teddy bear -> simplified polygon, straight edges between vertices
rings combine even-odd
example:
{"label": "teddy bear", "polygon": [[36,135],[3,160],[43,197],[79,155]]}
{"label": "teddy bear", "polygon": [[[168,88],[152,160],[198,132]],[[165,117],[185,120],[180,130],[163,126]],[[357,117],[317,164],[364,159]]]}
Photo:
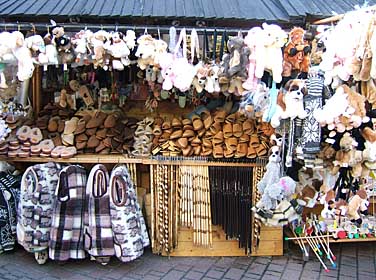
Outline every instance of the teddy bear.
{"label": "teddy bear", "polygon": [[154,45],[154,49],[153,60],[152,64],[154,67],[154,69],[159,68],[160,63],[163,56],[167,51],[168,44],[163,40],[161,39],[155,39],[153,43]]}
{"label": "teddy bear", "polygon": [[104,46],[105,43],[110,40],[110,35],[107,31],[103,30],[99,30],[92,34],[93,35],[89,38],[93,51],[93,56],[92,56],[94,68],[101,66],[103,67],[105,63],[104,59],[105,57],[105,51],[106,53]]}
{"label": "teddy bear", "polygon": [[286,94],[281,91],[278,93],[276,110],[271,119],[271,125],[276,129],[280,124],[280,120],[289,118],[293,119],[297,117],[303,119],[308,115],[304,108],[303,98],[307,91],[305,83],[303,80],[293,79],[295,80],[290,80],[285,84],[285,88]]}
{"label": "teddy bear", "polygon": [[283,31],[281,27],[275,24],[270,24],[264,23],[262,24],[264,35],[261,39],[263,43],[263,45],[256,59],[256,70],[255,77],[262,79],[265,70],[272,73],[273,81],[279,84],[282,80],[282,74],[283,66],[282,68],[283,59],[282,48],[286,41],[287,35],[285,31]]}
{"label": "teddy bear", "polygon": [[362,152],[363,162],[363,167],[364,171],[362,177],[367,177],[363,175],[369,175],[365,172],[369,173],[369,170],[375,170],[376,168],[376,133],[373,129],[369,127],[365,127],[361,132],[361,134],[365,140],[365,148]]}
{"label": "teddy bear", "polygon": [[270,155],[269,156],[269,160],[266,166],[265,167],[266,171],[262,179],[258,182],[257,187],[259,194],[263,194],[266,187],[275,183],[278,182],[282,175],[281,174],[281,166],[280,147],[278,146],[272,146],[269,151]]}
{"label": "teddy bear", "polygon": [[71,40],[65,33],[64,27],[60,26],[55,24],[52,29],[53,39],[53,41],[59,53],[60,52],[71,52],[72,50]]}
{"label": "teddy bear", "polygon": [[249,63],[247,64],[248,75],[247,79],[242,85],[244,89],[251,91],[255,90],[259,82],[259,78],[256,77],[256,67],[261,67],[261,64],[256,63],[257,59],[260,55],[259,53],[262,48],[263,40],[264,33],[261,27],[252,27],[248,32],[243,42],[247,45],[250,50],[250,54],[248,58]]}
{"label": "teddy bear", "polygon": [[0,62],[7,63],[11,63],[16,62],[16,59],[12,51],[16,46],[16,42],[13,37],[12,33],[4,31],[5,32],[0,32]]}
{"label": "teddy bear", "polygon": [[172,72],[174,73],[175,77],[173,84],[177,88],[182,92],[184,92],[188,90],[191,86],[194,78],[196,74],[196,70],[195,66],[188,62],[187,58],[183,57],[178,57],[180,58],[175,58],[172,65]]}
{"label": "teddy bear", "polygon": [[256,204],[256,208],[262,208],[268,210],[276,209],[278,203],[284,199],[290,200],[292,195],[295,193],[296,183],[292,178],[286,176],[280,178],[276,183],[268,185],[265,188],[261,198]]}
{"label": "teddy bear", "polygon": [[310,54],[311,48],[308,43],[304,38],[305,32],[303,28],[298,27],[294,27],[289,33],[289,40],[284,48],[283,55],[283,68],[282,77],[290,77],[295,69],[300,73],[302,72],[307,73],[309,72],[310,60]]}
{"label": "teddy bear", "polygon": [[[137,63],[139,68],[142,70],[146,69],[147,65],[153,65],[154,63],[155,51],[155,45],[154,43],[155,39],[149,34],[144,34],[137,39],[137,45],[138,43],[137,50],[134,56],[138,57]],[[163,54],[159,60],[161,62],[164,57]]]}
{"label": "teddy bear", "polygon": [[46,54],[46,50],[45,43],[43,39],[40,35],[33,35],[26,38],[25,39],[25,43],[27,47],[31,50],[32,54],[33,63],[36,64],[48,64],[48,58]]}
{"label": "teddy bear", "polygon": [[362,220],[360,214],[367,215],[368,213],[368,205],[369,205],[367,192],[363,189],[361,189],[356,192],[356,194],[349,199],[347,210],[347,215],[351,220],[351,221],[359,226],[362,224]]}

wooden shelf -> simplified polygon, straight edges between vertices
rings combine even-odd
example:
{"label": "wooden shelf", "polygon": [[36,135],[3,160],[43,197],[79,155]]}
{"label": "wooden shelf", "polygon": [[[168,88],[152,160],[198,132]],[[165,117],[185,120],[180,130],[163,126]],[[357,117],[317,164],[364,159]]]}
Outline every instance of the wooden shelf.
{"label": "wooden shelf", "polygon": [[40,157],[32,157],[22,158],[18,157],[14,158],[4,157],[0,157],[0,160],[8,161],[13,162],[33,162],[38,163],[47,162],[70,163],[142,163],[142,158],[129,158],[122,155],[99,155],[88,154],[84,155],[77,155],[74,157],[68,159],[56,158],[46,157],[48,158]]}
{"label": "wooden shelf", "polygon": [[85,154],[81,154],[68,159],[55,158],[47,157],[48,158],[40,157],[32,157],[22,158],[18,157],[14,158],[6,157],[0,157],[0,160],[12,162],[21,162],[40,163],[54,161],[52,162],[67,163],[137,163],[147,165],[157,165],[161,164],[166,165],[175,165],[198,166],[225,166],[246,167],[263,166],[263,164],[259,162],[230,162],[210,161],[189,159],[185,160],[159,160],[139,157],[135,158],[131,158],[120,154],[106,155]]}

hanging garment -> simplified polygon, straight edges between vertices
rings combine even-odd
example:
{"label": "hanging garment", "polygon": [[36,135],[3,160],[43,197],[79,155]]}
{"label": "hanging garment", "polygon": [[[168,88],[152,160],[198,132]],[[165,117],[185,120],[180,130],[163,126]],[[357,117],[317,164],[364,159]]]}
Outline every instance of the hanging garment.
{"label": "hanging garment", "polygon": [[38,252],[47,249],[50,236],[50,231],[53,209],[55,198],[55,191],[58,181],[61,166],[56,163],[50,162],[43,164],[37,164],[26,169],[22,177],[21,184],[21,188],[20,201],[18,209],[17,235],[18,243],[24,247],[26,251],[33,252]]}
{"label": "hanging garment", "polygon": [[112,255],[114,255],[114,250],[113,235],[111,225],[111,220],[109,202],[109,190],[108,192],[109,175],[105,166],[101,164],[97,164],[92,169],[88,177],[86,188],[86,204],[87,208],[85,212],[85,250],[99,262],[103,264],[107,263]]}
{"label": "hanging garment", "polygon": [[304,105],[305,109],[308,114],[303,123],[303,129],[301,138],[303,150],[305,165],[308,167],[314,167],[315,158],[317,153],[320,151],[321,135],[321,127],[318,121],[315,119],[314,114],[315,110],[322,108],[322,103],[324,87],[324,82],[323,78],[318,75],[310,77],[307,83],[308,94],[304,98]]}
{"label": "hanging garment", "polygon": [[3,253],[5,251],[13,250],[16,240],[17,214],[17,206],[19,199],[19,193],[20,181],[21,177],[12,175],[5,172],[0,172],[0,253]]}
{"label": "hanging garment", "polygon": [[59,175],[59,179],[55,193],[56,197],[53,212],[50,235],[49,252],[49,257],[54,260],[64,261],[70,259],[85,259],[84,240],[84,225],[85,197],[87,178],[86,171],[83,167],[76,165],[71,165],[62,169]]}
{"label": "hanging garment", "polygon": [[111,220],[112,227],[114,238],[115,255],[123,262],[129,262],[141,256],[144,251],[144,247],[148,246],[150,243],[142,211],[137,200],[135,189],[127,168],[125,165],[120,165],[113,169],[110,180],[110,198]]}

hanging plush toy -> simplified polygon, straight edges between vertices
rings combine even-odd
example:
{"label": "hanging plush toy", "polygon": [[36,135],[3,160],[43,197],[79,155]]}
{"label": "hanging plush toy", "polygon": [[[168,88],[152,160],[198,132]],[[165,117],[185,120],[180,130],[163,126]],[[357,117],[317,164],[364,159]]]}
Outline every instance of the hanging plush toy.
{"label": "hanging plush toy", "polygon": [[273,77],[273,81],[277,83],[281,82],[282,78],[282,61],[283,63],[282,48],[285,43],[287,35],[278,25],[264,23],[262,24],[264,36],[261,37],[262,47],[256,59],[256,71],[255,76],[258,78],[262,78],[265,70],[271,72]]}
{"label": "hanging plush toy", "polygon": [[277,105],[276,110],[271,119],[271,125],[275,128],[280,125],[280,120],[289,118],[293,119],[297,117],[303,120],[307,115],[304,109],[303,97],[306,93],[306,88],[304,80],[300,80],[294,79],[296,80],[291,80],[286,83],[285,88],[285,94],[281,90],[278,94]]}
{"label": "hanging plush toy", "polygon": [[60,56],[63,64],[68,64],[73,62],[75,58],[73,54],[71,42],[70,38],[66,35],[63,27],[58,25],[53,21],[50,22],[53,24],[52,32],[53,36],[53,41]]}
{"label": "hanging plush toy", "polygon": [[289,41],[284,49],[283,58],[283,68],[282,77],[290,77],[295,70],[299,73],[308,73],[310,64],[310,54],[311,48],[306,40],[304,40],[305,30],[299,27],[294,27],[289,34]]}
{"label": "hanging plush toy", "polygon": [[94,68],[100,67],[104,67],[105,65],[105,54],[106,52],[104,46],[105,43],[110,40],[110,35],[107,31],[103,30],[99,30],[92,35],[90,39],[90,43],[93,49],[94,54],[93,55],[93,62]]}
{"label": "hanging plush toy", "polygon": [[76,57],[75,62],[79,64],[79,65],[86,64],[86,66],[89,62],[88,56],[91,54],[91,50],[89,46],[89,40],[92,36],[92,32],[89,30],[82,30],[75,34],[71,41],[74,46],[74,51],[76,55]]}
{"label": "hanging plush toy", "polygon": [[48,32],[44,37],[43,39],[45,44],[46,54],[48,62],[48,64],[56,65],[59,64],[58,57],[58,53],[56,48],[54,44],[53,43],[52,35]]}
{"label": "hanging plush toy", "polygon": [[263,177],[259,183],[257,185],[258,193],[263,194],[266,187],[275,183],[278,182],[281,177],[281,157],[280,155],[281,151],[281,147],[279,146],[273,146],[270,150],[269,160],[267,165],[266,166],[266,171]]}
{"label": "hanging plush toy", "polygon": [[123,39],[124,35],[120,32],[113,32],[112,31],[111,36],[109,41],[105,43],[104,47],[111,55],[113,59],[112,60],[112,65],[113,69],[120,70],[120,71],[124,70],[124,66],[129,66],[130,62],[128,57],[130,53],[130,51],[126,43]]}
{"label": "hanging plush toy", "polygon": [[34,66],[30,49],[26,46],[24,36],[21,32],[17,31],[13,31],[15,32],[12,32],[12,39],[14,43],[14,47],[13,47],[12,51],[18,62],[18,65],[17,76],[20,81],[24,81],[31,78],[33,74],[34,68]]}
{"label": "hanging plush toy", "polygon": [[26,38],[25,41],[26,46],[31,50],[32,54],[33,63],[38,64],[48,64],[48,58],[46,54],[46,49],[45,44],[43,38],[39,35],[33,35],[31,36]]}

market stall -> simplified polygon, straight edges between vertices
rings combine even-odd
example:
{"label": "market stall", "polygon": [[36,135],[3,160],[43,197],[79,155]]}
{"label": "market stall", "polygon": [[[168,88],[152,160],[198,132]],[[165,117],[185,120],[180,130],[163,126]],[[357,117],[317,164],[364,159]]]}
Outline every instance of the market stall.
{"label": "market stall", "polygon": [[[13,164],[24,173],[13,178],[21,184],[17,219],[9,220],[10,236],[35,256],[40,264],[49,258],[55,260],[80,259],[88,255],[105,265],[113,255],[126,263],[140,256],[144,247],[151,245],[154,253],[169,256],[206,256],[283,255],[283,227],[289,226],[286,234],[296,241],[307,256],[307,243],[321,260],[318,248],[330,256],[329,242],[375,241],[374,184],[375,154],[374,150],[375,136],[373,121],[375,114],[373,51],[375,37],[373,7],[348,13],[334,26],[306,30],[298,26],[285,30],[276,24],[264,23],[246,30],[149,26],[137,29],[130,26],[60,25],[53,21],[48,25],[19,24],[17,29],[0,32],[1,104],[0,156],[2,160]],[[4,164],[4,171],[11,168]]]}

